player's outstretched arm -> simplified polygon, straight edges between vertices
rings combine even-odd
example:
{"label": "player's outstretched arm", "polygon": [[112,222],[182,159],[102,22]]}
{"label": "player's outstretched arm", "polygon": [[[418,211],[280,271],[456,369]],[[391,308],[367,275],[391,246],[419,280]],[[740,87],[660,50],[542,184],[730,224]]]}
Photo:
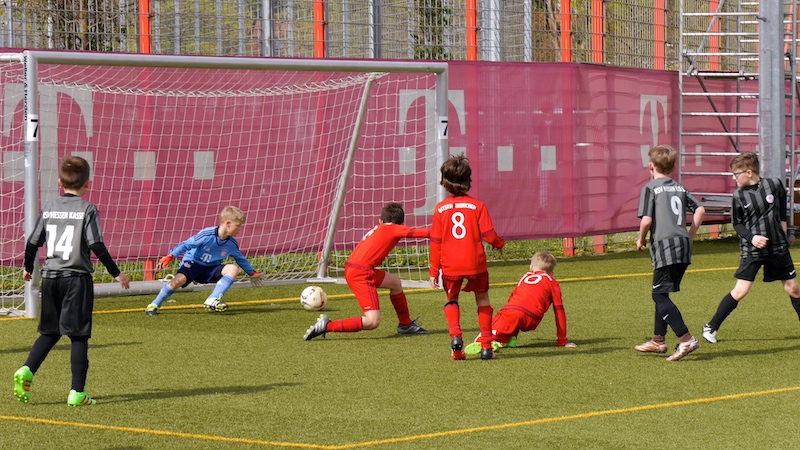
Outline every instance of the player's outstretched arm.
{"label": "player's outstretched arm", "polygon": [[159,260],[156,265],[156,270],[161,270],[166,269],[173,260],[175,255],[169,254],[159,259]]}
{"label": "player's outstretched arm", "polygon": [[120,273],[116,278],[115,276],[115,280],[118,281],[123,289],[129,289],[130,287],[130,280],[126,274],[124,273]]}

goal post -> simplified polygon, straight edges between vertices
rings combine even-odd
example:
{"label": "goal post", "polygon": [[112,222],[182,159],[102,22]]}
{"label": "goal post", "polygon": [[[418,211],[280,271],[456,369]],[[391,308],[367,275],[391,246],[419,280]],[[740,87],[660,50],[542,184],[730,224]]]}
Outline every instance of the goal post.
{"label": "goal post", "polygon": [[[4,160],[21,159],[24,176],[6,169],[2,184],[17,188],[24,183],[24,196],[10,200],[24,204],[24,218],[3,216],[5,226],[24,226],[25,237],[33,230],[41,204],[58,195],[57,163],[69,153],[87,158],[93,170],[87,199],[98,205],[106,244],[120,267],[134,279],[133,294],[156,293],[176,267],[154,274],[151,263],[203,228],[217,225],[220,211],[227,205],[239,206],[248,218],[237,239],[246,258],[274,284],[339,281],[348,253],[378,221],[382,207],[390,201],[403,204],[408,226],[428,227],[434,206],[444,195],[438,183],[438,169],[447,154],[447,64],[443,62],[216,57],[27,51],[0,55],[0,75],[5,97],[4,122],[25,124],[19,131],[5,132],[0,139]],[[428,281],[428,240],[403,240],[385,262],[385,269],[400,276],[408,285]],[[3,273],[20,272],[17,286],[24,284],[24,306],[8,308],[34,318],[38,311],[38,273],[31,284],[20,282],[24,241],[21,237],[2,249]],[[99,295],[124,295],[101,265],[97,264],[96,291]],[[21,99],[16,105],[8,105],[8,98]]]}

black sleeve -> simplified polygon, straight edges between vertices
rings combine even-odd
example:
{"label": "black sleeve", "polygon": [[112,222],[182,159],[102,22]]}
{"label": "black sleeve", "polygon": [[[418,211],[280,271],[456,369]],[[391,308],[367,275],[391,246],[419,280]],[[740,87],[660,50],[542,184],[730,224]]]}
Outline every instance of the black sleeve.
{"label": "black sleeve", "polygon": [[734,229],[739,236],[747,240],[747,242],[752,242],[753,234],[744,224],[740,223],[734,224]]}
{"label": "black sleeve", "polygon": [[25,270],[29,273],[33,273],[34,265],[39,247],[29,242],[26,246],[24,258],[24,266]]}
{"label": "black sleeve", "polygon": [[115,278],[120,275],[121,272],[112,258],[106,247],[102,241],[97,243],[93,244],[89,247],[92,251],[106,268],[111,276]]}

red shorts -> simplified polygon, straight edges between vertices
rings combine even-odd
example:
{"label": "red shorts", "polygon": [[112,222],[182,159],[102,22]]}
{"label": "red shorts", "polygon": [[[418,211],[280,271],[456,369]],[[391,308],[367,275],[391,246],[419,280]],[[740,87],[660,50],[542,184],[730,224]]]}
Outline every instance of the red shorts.
{"label": "red shorts", "polygon": [[493,339],[503,344],[508,344],[509,340],[511,336],[517,336],[520,331],[532,331],[536,329],[541,321],[541,319],[537,319],[526,314],[522,311],[509,309],[501,309],[494,317],[492,323],[492,329]]}
{"label": "red shorts", "polygon": [[[442,283],[446,293],[448,301],[454,301],[458,300],[459,294],[462,290],[465,292],[486,293],[489,289],[489,283],[488,272],[483,272],[478,274],[472,275],[453,276],[443,275],[442,278]],[[467,279],[467,284],[462,288],[463,280]]]}
{"label": "red shorts", "polygon": [[346,282],[353,293],[361,308],[365,312],[371,310],[380,310],[379,299],[377,289],[381,284],[387,273],[378,269],[374,269],[369,267],[346,263],[344,273]]}

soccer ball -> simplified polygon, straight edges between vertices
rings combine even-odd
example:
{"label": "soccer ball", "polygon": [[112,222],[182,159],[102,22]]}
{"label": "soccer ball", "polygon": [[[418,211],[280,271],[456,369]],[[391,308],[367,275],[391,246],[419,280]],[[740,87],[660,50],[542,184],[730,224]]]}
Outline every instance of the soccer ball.
{"label": "soccer ball", "polygon": [[317,286],[309,286],[302,291],[300,298],[300,302],[303,308],[310,311],[318,311],[324,308],[327,300],[327,296],[323,289]]}

